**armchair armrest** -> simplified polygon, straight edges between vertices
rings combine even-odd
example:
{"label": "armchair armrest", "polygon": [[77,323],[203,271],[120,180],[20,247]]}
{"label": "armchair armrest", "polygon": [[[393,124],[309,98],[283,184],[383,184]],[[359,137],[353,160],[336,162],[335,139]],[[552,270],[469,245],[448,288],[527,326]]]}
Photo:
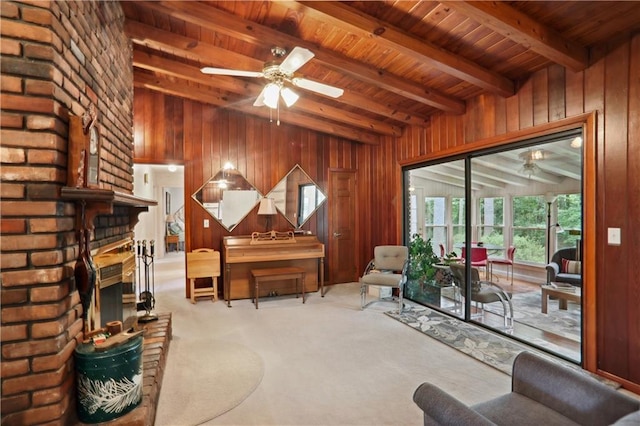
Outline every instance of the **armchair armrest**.
{"label": "armchair armrest", "polygon": [[492,289],[498,296],[501,300],[510,302],[511,300],[511,294],[507,292],[499,285],[490,281],[486,281],[482,280],[484,281],[478,281],[478,283],[482,286],[486,286]]}
{"label": "armchair armrest", "polygon": [[590,377],[584,372],[574,370],[527,352],[522,352],[516,358],[513,365],[512,386],[513,391],[525,396],[562,414],[579,424],[610,424],[618,420],[621,416],[640,409],[640,401],[630,397]]}
{"label": "armchair armrest", "polygon": [[363,276],[369,274],[374,268],[375,270],[375,259],[371,259],[364,271]]}
{"label": "armchair armrest", "polygon": [[550,263],[546,265],[546,269],[549,275],[550,279],[550,281],[555,281],[555,279],[556,275],[560,273],[560,267],[557,263],[553,262]]}
{"label": "armchair armrest", "polygon": [[418,387],[414,393],[413,400],[424,411],[424,425],[494,425],[494,423],[433,384],[425,382]]}

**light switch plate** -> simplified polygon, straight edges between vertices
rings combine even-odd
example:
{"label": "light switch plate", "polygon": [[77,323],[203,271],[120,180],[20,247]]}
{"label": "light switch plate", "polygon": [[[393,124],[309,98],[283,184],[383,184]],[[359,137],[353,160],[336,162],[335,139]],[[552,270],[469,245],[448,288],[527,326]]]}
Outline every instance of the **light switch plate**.
{"label": "light switch plate", "polygon": [[621,232],[620,228],[608,228],[608,244],[611,245],[620,245],[621,243]]}
{"label": "light switch plate", "polygon": [[204,219],[204,228],[209,228],[209,221],[208,219]]}

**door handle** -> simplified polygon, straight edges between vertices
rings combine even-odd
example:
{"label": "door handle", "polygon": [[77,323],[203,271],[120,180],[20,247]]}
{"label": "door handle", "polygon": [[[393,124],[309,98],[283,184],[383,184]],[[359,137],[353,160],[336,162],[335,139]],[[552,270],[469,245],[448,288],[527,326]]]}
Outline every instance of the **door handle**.
{"label": "door handle", "polygon": [[334,238],[337,238],[341,236],[343,234],[336,232],[333,233]]}

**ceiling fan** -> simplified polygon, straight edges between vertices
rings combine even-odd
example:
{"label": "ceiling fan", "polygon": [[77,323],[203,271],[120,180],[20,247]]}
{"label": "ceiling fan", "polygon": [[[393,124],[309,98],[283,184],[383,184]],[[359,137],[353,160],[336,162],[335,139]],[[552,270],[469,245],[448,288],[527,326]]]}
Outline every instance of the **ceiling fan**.
{"label": "ceiling fan", "polygon": [[269,80],[259,95],[253,105],[258,106],[265,105],[272,109],[278,109],[280,97],[288,108],[292,106],[299,97],[287,84],[334,98],[340,97],[344,91],[339,88],[305,78],[293,76],[297,70],[314,57],[314,53],[305,48],[295,47],[286,58],[282,59],[288,51],[282,47],[273,47],[271,51],[275,59],[265,63],[262,71],[249,71],[207,67],[201,68],[201,73],[213,75],[223,75],[243,77],[262,77]]}
{"label": "ceiling fan", "polygon": [[542,170],[536,163],[536,161],[544,160],[547,156],[546,151],[539,149],[534,150],[530,149],[523,152],[518,155],[524,162],[520,170],[520,173],[527,174],[529,178],[533,175]]}

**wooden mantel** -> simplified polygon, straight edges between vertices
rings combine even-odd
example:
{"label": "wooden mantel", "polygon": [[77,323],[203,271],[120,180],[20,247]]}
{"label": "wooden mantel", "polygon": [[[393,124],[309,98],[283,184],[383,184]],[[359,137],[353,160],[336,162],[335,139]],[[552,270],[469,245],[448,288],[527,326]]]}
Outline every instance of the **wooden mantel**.
{"label": "wooden mantel", "polygon": [[61,198],[69,201],[84,202],[85,206],[85,212],[88,226],[93,228],[93,219],[100,214],[108,214],[113,213],[113,206],[122,206],[129,207],[130,225],[131,230],[136,225],[139,220],[138,215],[142,212],[146,212],[150,206],[157,206],[157,200],[146,199],[129,194],[107,189],[99,189],[72,187],[63,187],[61,190]]}

